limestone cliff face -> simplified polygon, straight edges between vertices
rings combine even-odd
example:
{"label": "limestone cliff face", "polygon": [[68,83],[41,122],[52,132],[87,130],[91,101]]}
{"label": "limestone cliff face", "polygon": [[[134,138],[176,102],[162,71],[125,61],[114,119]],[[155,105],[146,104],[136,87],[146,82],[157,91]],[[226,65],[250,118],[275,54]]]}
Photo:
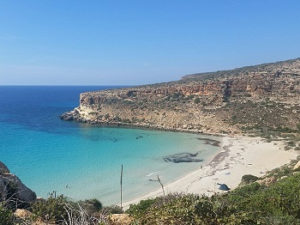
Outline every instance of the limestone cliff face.
{"label": "limestone cliff face", "polygon": [[120,89],[84,93],[80,94],[80,106],[69,112],[62,115],[62,119],[99,124],[110,125],[135,126],[174,130],[213,133],[225,133],[240,132],[243,127],[260,126],[272,127],[288,127],[295,129],[300,120],[300,59],[241,68],[233,70],[190,75],[186,76],[181,80],[174,82]]}

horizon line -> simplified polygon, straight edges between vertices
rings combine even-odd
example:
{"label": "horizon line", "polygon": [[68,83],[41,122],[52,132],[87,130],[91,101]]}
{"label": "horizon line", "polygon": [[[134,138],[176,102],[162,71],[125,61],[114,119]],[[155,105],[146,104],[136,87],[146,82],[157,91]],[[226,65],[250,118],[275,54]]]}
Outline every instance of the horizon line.
{"label": "horizon line", "polygon": [[99,84],[85,84],[87,85],[83,84],[84,85],[76,84],[72,85],[74,84],[0,84],[0,88],[2,85],[2,87],[7,86],[125,86],[123,87],[128,86],[137,86],[141,84],[129,85],[113,85],[105,84],[107,85],[101,84],[103,85]]}

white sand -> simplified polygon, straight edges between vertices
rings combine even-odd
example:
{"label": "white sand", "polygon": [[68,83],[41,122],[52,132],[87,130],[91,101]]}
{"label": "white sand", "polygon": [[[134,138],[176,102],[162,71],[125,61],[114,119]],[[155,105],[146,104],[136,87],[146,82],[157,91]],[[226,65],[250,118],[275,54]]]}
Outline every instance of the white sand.
{"label": "white sand", "polygon": [[[286,151],[282,148],[284,147],[282,142],[273,142],[269,143],[260,138],[255,138],[240,136],[238,137],[223,137],[222,142],[221,149],[208,164],[201,169],[195,171],[183,177],[172,183],[165,185],[165,189],[166,193],[189,193],[211,195],[214,193],[219,192],[217,183],[225,183],[232,189],[236,188],[239,184],[243,175],[250,174],[257,176],[263,176],[266,172],[290,162],[290,160],[297,158],[297,152],[293,151]],[[145,195],[125,203],[123,208],[128,208],[130,204],[138,203],[141,200],[151,198],[162,195],[162,190],[158,189]]]}

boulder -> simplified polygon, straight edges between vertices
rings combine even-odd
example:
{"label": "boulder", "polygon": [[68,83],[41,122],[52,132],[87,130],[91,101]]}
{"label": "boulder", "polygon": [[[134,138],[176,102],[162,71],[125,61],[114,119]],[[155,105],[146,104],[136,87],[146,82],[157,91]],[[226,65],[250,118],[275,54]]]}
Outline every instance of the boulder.
{"label": "boulder", "polygon": [[258,180],[258,177],[250,174],[249,174],[242,176],[241,183],[240,185],[242,186],[245,185],[252,183]]}
{"label": "boulder", "polygon": [[134,219],[127,214],[113,214],[109,216],[109,218],[110,224],[115,225],[128,225],[132,224],[133,220]]}
{"label": "boulder", "polygon": [[261,180],[257,180],[257,182],[261,185],[269,186],[277,181],[276,177],[272,176],[271,177],[267,177]]}
{"label": "boulder", "polygon": [[73,114],[70,112],[69,112],[62,114],[60,117],[60,119],[67,121],[71,121],[74,120]]}
{"label": "boulder", "polygon": [[218,182],[219,188],[219,190],[225,191],[229,191],[231,189],[225,184],[219,184]]}
{"label": "boulder", "polygon": [[279,178],[281,179],[280,180],[287,178],[289,176],[283,176]]}
{"label": "boulder", "polygon": [[[22,183],[20,179],[15,175],[10,173],[6,166],[2,163],[1,164],[1,169],[2,173],[0,173],[0,201],[6,201],[9,206],[18,208],[22,208],[28,206],[28,204],[36,200],[36,194]],[[5,173],[2,172],[4,171]]]}
{"label": "boulder", "polygon": [[75,109],[69,112],[63,113],[64,114],[60,115],[60,119],[63,120],[68,121],[72,121],[78,119],[79,115],[79,113],[77,109],[75,107]]}
{"label": "boulder", "polygon": [[294,171],[300,171],[300,162],[299,160],[293,168]]}
{"label": "boulder", "polygon": [[24,220],[29,219],[32,217],[32,213],[29,211],[25,209],[18,209],[14,212],[14,216],[16,217]]}

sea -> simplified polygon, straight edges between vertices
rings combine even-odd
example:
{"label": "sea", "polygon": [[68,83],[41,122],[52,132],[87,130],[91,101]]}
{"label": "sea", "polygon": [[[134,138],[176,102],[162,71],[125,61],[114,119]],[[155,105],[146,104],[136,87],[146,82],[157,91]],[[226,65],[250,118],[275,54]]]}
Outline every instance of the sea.
{"label": "sea", "polygon": [[[207,144],[203,138],[219,139],[218,137],[195,134],[139,129],[104,127],[60,120],[59,116],[63,113],[71,110],[79,105],[79,94],[83,92],[116,88],[120,86],[0,86],[0,160],[7,165],[11,172],[17,175],[25,185],[36,192],[37,196],[45,198],[54,191],[58,194],[62,194],[74,200],[82,200],[96,198],[106,205],[120,204],[120,183],[121,165],[123,165],[123,202],[128,201],[160,188],[160,184],[154,180],[159,176],[164,185],[184,176],[190,172],[200,168],[218,151],[219,147]],[[200,162],[179,163],[167,162],[163,158],[171,154],[186,153],[196,153],[204,161]]]}

